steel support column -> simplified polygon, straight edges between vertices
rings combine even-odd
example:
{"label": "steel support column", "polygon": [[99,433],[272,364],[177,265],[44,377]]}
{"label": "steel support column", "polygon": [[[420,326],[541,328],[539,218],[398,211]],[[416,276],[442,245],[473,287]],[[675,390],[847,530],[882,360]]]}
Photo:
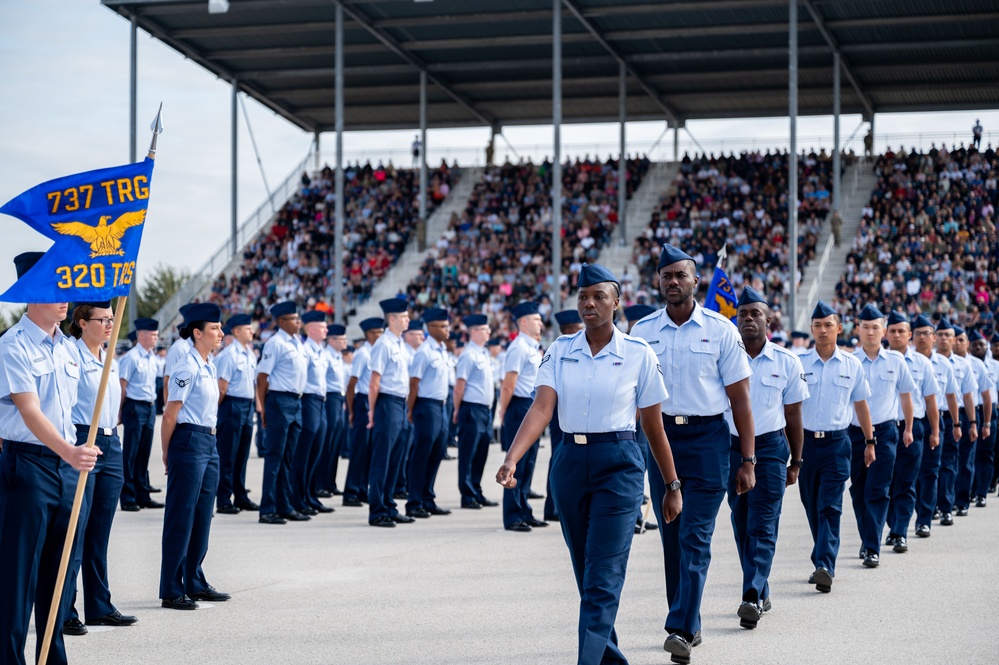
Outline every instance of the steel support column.
{"label": "steel support column", "polygon": [[679,134],[680,128],[679,124],[675,124],[673,128],[673,161],[678,163],[679,159]]}
{"label": "steel support column", "polygon": [[841,213],[841,155],[842,147],[840,143],[841,86],[841,70],[840,53],[834,52],[833,103],[834,132],[833,175],[833,210]]}
{"label": "steel support column", "polygon": [[[130,148],[129,161],[134,164],[137,160],[137,17],[132,14],[130,24],[130,78],[129,101],[130,114],[129,131],[129,144]],[[137,305],[139,293],[136,271],[133,269],[131,286],[128,301],[128,316],[130,321],[134,322],[137,317]]]}
{"label": "steel support column", "polygon": [[230,215],[231,233],[231,248],[232,256],[235,257],[239,248],[237,235],[238,231],[238,140],[238,80],[234,77],[231,83],[232,87],[231,96],[231,187],[231,199],[230,203],[231,209]]}
{"label": "steel support column", "polygon": [[344,295],[344,249],[343,245],[345,204],[344,197],[343,150],[344,107],[343,22],[343,8],[338,2],[335,8],[335,140],[336,163],[335,172],[335,225],[334,252],[333,258],[335,267],[334,299],[335,323],[346,324],[346,305]]}
{"label": "steel support column", "polygon": [[620,127],[619,146],[618,191],[618,210],[619,242],[623,247],[627,241],[626,222],[627,187],[626,138],[627,90],[627,71],[623,61],[619,66],[619,123]]}
{"label": "steel support column", "polygon": [[428,246],[431,241],[427,227],[427,199],[428,173],[426,156],[427,152],[427,76],[425,71],[420,71],[420,92],[419,111],[420,133],[419,178],[419,221],[423,228],[424,240],[424,247]]}
{"label": "steel support column", "polygon": [[561,311],[561,292],[560,279],[561,275],[562,195],[562,174],[560,133],[562,118],[562,44],[561,0],[553,0],[553,82],[552,103],[553,125],[553,159],[551,196],[552,212],[552,313]]}
{"label": "steel support column", "polygon": [[320,170],[320,160],[321,134],[318,130],[314,132],[314,163],[313,168],[316,173]]}
{"label": "steel support column", "polygon": [[788,314],[785,324],[794,327],[796,320],[797,308],[796,279],[798,268],[798,191],[797,134],[798,96],[798,31],[797,0],[789,0],[789,116],[790,124],[788,172],[788,187],[787,204],[789,227],[789,273]]}

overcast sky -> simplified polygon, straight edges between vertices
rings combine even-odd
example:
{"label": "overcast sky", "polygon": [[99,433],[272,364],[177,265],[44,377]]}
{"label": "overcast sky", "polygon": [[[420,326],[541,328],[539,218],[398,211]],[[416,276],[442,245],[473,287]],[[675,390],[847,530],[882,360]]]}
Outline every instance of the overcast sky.
{"label": "overcast sky", "polygon": [[[0,5],[0,83],[5,96],[0,108],[0,203],[45,180],[77,172],[128,162],[129,23],[94,0],[1,0]],[[164,102],[164,134],[160,137],[148,218],[137,268],[140,282],[143,268],[162,263],[195,270],[228,238],[230,221],[230,87],[140,30],[138,44],[138,152],[144,156],[150,137],[148,128],[160,101]],[[248,98],[246,104],[266,175],[272,188],[285,179],[307,153],[313,138]],[[955,132],[965,141],[977,116],[988,130],[999,130],[999,112],[970,112],[941,114],[878,115],[877,133]],[[687,129],[710,150],[719,148],[718,141],[787,136],[787,118],[753,120],[690,121]],[[241,222],[265,201],[266,189],[240,112],[238,218]],[[0,282],[5,288],[15,279],[11,258],[21,251],[48,248],[48,241],[13,218],[0,216]],[[387,132],[358,132],[345,136],[347,158],[356,158],[360,151],[404,159],[415,130]],[[572,125],[563,128],[563,142],[574,154],[599,150],[603,157],[617,141],[617,125]],[[427,140],[431,154],[444,146],[453,158],[482,150],[488,138],[487,128],[431,131]],[[550,127],[519,127],[506,129],[505,137],[522,152],[531,145],[548,154],[552,133]],[[629,148],[647,150],[664,129],[664,123],[633,123],[628,126]],[[801,118],[798,133],[806,141],[819,136],[831,136],[831,117]],[[843,116],[843,139],[853,133],[860,116]],[[496,152],[498,159],[511,152],[500,140]],[[323,148],[332,148],[332,135],[323,136]],[[668,135],[662,146],[672,145]]]}

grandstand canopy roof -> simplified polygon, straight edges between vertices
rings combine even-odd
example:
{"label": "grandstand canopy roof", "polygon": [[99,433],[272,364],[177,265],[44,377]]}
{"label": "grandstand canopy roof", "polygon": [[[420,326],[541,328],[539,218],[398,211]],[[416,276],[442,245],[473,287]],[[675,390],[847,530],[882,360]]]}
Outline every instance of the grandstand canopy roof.
{"label": "grandstand canopy roof", "polygon": [[[237,78],[239,88],[306,131],[331,131],[334,127],[334,20],[337,1],[345,8],[345,130],[405,128],[418,126],[419,71],[428,72],[428,126],[441,127],[551,123],[552,71],[552,0],[231,0],[227,14],[209,14],[207,0],[102,0],[104,5],[126,17],[136,17],[138,26],[223,79]],[[788,111],[788,0],[563,0],[563,122],[617,121],[619,64],[628,68],[628,120],[780,116]],[[840,52],[844,66],[842,113],[907,112],[999,108],[999,6],[992,0],[801,0],[799,7],[799,114],[831,114],[834,48]]]}

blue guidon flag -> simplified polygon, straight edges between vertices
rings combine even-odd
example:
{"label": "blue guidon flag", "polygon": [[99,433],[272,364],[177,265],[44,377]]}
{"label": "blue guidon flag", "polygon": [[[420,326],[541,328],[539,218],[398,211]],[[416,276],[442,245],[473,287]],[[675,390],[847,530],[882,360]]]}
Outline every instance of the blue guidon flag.
{"label": "blue guidon flag", "polygon": [[706,309],[718,312],[735,323],[737,312],[737,304],[738,300],[731,282],[726,273],[721,267],[716,267],[712,280],[709,286],[704,306]]}
{"label": "blue guidon flag", "polygon": [[16,217],[55,243],[31,269],[0,296],[0,302],[39,303],[101,301],[129,294],[146,216],[154,159],[148,157],[141,162],[66,176],[40,184],[23,193],[0,208],[0,213]]}

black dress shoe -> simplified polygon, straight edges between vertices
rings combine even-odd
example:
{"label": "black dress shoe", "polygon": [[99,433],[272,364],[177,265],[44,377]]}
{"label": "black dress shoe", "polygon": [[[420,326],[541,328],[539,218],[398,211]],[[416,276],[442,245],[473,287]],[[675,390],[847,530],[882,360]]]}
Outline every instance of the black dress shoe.
{"label": "black dress shoe", "polygon": [[311,517],[294,510],[289,513],[281,514],[280,516],[285,519],[289,521],[309,521]]}
{"label": "black dress shoe", "polygon": [[80,636],[85,635],[89,632],[86,626],[78,619],[72,619],[67,621],[63,624],[62,631],[63,635]]}
{"label": "black dress shoe", "polygon": [[907,539],[903,536],[898,536],[893,546],[893,551],[897,553],[904,553],[908,552]]}
{"label": "black dress shoe", "polygon": [[976,498],[975,504],[975,508],[976,507],[982,508],[987,506],[986,497],[984,496],[980,496]]}
{"label": "black dress shoe", "polygon": [[359,498],[353,497],[344,497],[342,501],[342,506],[353,507],[363,507],[363,502]]}
{"label": "black dress shoe", "polygon": [[116,626],[129,626],[134,624],[138,621],[137,617],[129,615],[122,615],[117,609],[113,612],[105,616],[94,619],[88,619],[85,624],[89,625]]}
{"label": "black dress shoe", "polygon": [[252,501],[248,501],[235,504],[240,510],[245,511],[259,511],[259,505]]}
{"label": "black dress shoe", "polygon": [[942,516],[942,512],[940,509],[936,509],[933,514],[931,519],[935,521],[940,519]]}
{"label": "black dress shoe", "polygon": [[954,524],[954,517],[952,513],[948,512],[941,515],[940,524],[944,526],[949,526]]}
{"label": "black dress shoe", "polygon": [[340,496],[344,493],[342,491],[335,487],[331,491],[332,495],[335,496]]}
{"label": "black dress shoe", "polygon": [[435,506],[426,509],[429,514],[438,516],[445,515],[449,515],[453,512],[449,509],[445,509]]}
{"label": "black dress shoe", "polygon": [[318,490],[316,493],[317,497],[322,498],[332,498],[333,494],[329,491],[324,489],[322,490]]}
{"label": "black dress shoe", "polygon": [[406,515],[413,518],[422,519],[426,519],[431,517],[431,513],[427,510],[420,508],[415,509],[406,511]]}
{"label": "black dress shoe", "polygon": [[449,454],[445,453],[444,457],[441,459],[444,461],[449,461],[454,460],[457,458]]}
{"label": "black dress shoe", "polygon": [[831,572],[827,569],[823,567],[815,569],[808,582],[814,584],[817,590],[823,593],[830,593],[833,580]]}
{"label": "black dress shoe", "polygon": [[168,609],[183,610],[193,610],[198,609],[199,606],[197,602],[185,595],[171,599],[162,599],[161,606]]}
{"label": "black dress shoe", "polygon": [[682,635],[678,633],[671,633],[664,643],[663,650],[671,654],[671,661],[685,665],[690,662],[690,657],[692,648],[692,644]]}
{"label": "black dress shoe", "polygon": [[386,516],[382,516],[369,521],[369,525],[376,527],[395,528],[396,524],[390,517]]}
{"label": "black dress shoe", "polygon": [[545,499],[545,495],[540,494],[535,492],[532,490],[528,492],[528,499],[533,500]]}
{"label": "black dress shoe", "polygon": [[892,533],[889,533],[885,540],[885,546],[891,546],[895,545],[897,540],[900,537]]}
{"label": "black dress shoe", "polygon": [[318,514],[318,510],[314,508],[310,507],[306,507],[302,509],[295,511],[302,515],[309,517],[314,516]]}
{"label": "black dress shoe", "polygon": [[[649,520],[644,522],[645,529],[651,531],[658,530],[659,527],[657,523]],[[636,522],[636,526],[642,527],[643,520],[640,517]]]}
{"label": "black dress shoe", "polygon": [[960,506],[955,510],[955,515],[961,517],[968,516],[969,512],[968,507],[964,506]]}
{"label": "black dress shoe", "polygon": [[532,517],[524,521],[528,526],[536,528],[541,527],[545,527],[549,526],[547,522],[541,521],[536,519]]}
{"label": "black dress shoe", "polygon": [[917,525],[915,531],[915,532],[918,537],[925,538],[930,537],[931,533],[931,528],[927,525]]}
{"label": "black dress shoe", "polygon": [[279,525],[283,525],[287,523],[287,520],[276,514],[260,514],[258,518],[259,523]]}
{"label": "black dress shoe", "polygon": [[763,610],[761,606],[755,603],[743,601],[738,609],[737,615],[740,619],[740,626],[747,629],[755,629],[759,621],[763,614]]}
{"label": "black dress shoe", "polygon": [[691,642],[691,647],[696,647],[702,644],[703,641],[702,638],[701,630],[697,630],[693,635]]}
{"label": "black dress shoe", "polygon": [[408,493],[404,492],[396,492],[392,495],[394,499],[400,499],[404,500],[408,499]]}
{"label": "black dress shoe", "polygon": [[141,508],[138,504],[133,502],[122,504],[121,508],[123,511],[130,512],[137,512],[141,510]]}
{"label": "black dress shoe", "polygon": [[233,505],[226,505],[216,509],[216,513],[220,514],[231,515],[235,515],[240,513],[241,509]]}
{"label": "black dress shoe", "polygon": [[416,521],[413,517],[402,515],[396,514],[398,515],[391,515],[390,518],[392,521],[398,524],[403,524],[412,523]]}
{"label": "black dress shoe", "polygon": [[483,498],[478,500],[479,506],[490,507],[495,507],[499,505],[498,502],[488,500]]}
{"label": "black dress shoe", "polygon": [[209,584],[204,590],[190,594],[189,598],[196,601],[200,600],[208,602],[224,602],[232,598],[229,593],[220,592]]}
{"label": "black dress shoe", "polygon": [[477,510],[482,508],[482,505],[476,501],[461,501],[461,509],[475,509]]}
{"label": "black dress shoe", "polygon": [[873,568],[877,568],[879,565],[879,554],[871,550],[867,550],[864,559],[863,563],[864,567]]}
{"label": "black dress shoe", "polygon": [[164,508],[164,504],[150,499],[147,501],[139,504],[141,508],[156,509],[160,509]]}
{"label": "black dress shoe", "polygon": [[149,490],[148,488],[149,493],[161,493],[163,489],[150,487]]}
{"label": "black dress shoe", "polygon": [[521,532],[532,532],[532,527],[524,522],[519,522],[512,525],[504,527],[508,531]]}
{"label": "black dress shoe", "polygon": [[335,512],[335,508],[321,504],[312,508],[319,513],[324,514]]}

